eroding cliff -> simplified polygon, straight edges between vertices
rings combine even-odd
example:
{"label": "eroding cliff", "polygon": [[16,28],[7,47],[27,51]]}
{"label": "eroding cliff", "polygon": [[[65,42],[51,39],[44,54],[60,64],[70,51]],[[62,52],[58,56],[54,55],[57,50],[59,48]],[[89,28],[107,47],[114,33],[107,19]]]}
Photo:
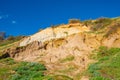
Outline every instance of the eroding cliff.
{"label": "eroding cliff", "polygon": [[[76,80],[77,80],[76,77],[84,71],[85,71],[90,63],[94,62],[94,60],[90,59],[90,55],[91,55],[93,50],[97,49],[101,46],[105,46],[109,48],[112,47],[120,47],[120,25],[118,24],[119,20],[116,20],[117,23],[115,25],[115,20],[101,19],[100,20],[96,20],[89,22],[89,21],[86,23],[78,23],[62,25],[55,27],[48,28],[37,33],[28,37],[23,39],[20,43],[18,47],[5,51],[5,52],[10,54],[11,57],[18,61],[22,61],[39,62],[44,63],[48,69],[48,74],[61,74],[67,75],[71,77]],[[115,27],[114,31],[112,28],[114,28]],[[103,21],[107,21],[106,23]],[[97,29],[96,27],[97,25]]]}

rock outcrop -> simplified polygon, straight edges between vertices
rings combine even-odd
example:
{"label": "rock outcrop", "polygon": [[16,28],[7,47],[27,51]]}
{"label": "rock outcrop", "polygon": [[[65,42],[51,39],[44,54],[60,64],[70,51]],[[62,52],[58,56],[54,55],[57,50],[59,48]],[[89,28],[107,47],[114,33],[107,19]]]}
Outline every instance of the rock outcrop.
{"label": "rock outcrop", "polygon": [[75,34],[80,32],[89,31],[89,28],[85,26],[84,26],[80,23],[76,23],[78,24],[71,24],[65,25],[61,25],[57,27],[51,27],[41,31],[29,37],[28,37],[21,42],[20,45],[21,46],[25,46],[30,43],[34,41],[36,41],[43,42],[48,41],[52,39],[56,39],[63,38],[70,35]]}

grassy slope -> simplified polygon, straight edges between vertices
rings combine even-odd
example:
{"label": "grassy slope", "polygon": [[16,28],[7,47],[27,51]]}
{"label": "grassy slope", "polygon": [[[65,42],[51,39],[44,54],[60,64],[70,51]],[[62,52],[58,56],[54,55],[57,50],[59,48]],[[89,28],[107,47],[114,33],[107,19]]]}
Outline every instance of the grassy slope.
{"label": "grassy slope", "polygon": [[[108,49],[107,47],[101,46],[97,51],[96,49],[93,53],[95,54],[90,57],[96,61],[98,62],[91,64],[88,66],[88,70],[85,73],[86,76],[89,76],[90,80],[120,80],[120,48],[112,48]],[[87,25],[91,25],[91,29],[93,33],[97,33],[95,32],[102,34],[104,34],[105,39],[106,38],[113,33],[114,34],[120,26],[119,21],[120,23],[120,19],[119,17],[117,18],[111,18],[113,19],[105,18],[100,18],[92,22],[92,20],[84,21],[83,23]]]}
{"label": "grassy slope", "polygon": [[[44,67],[45,66],[38,63],[34,63],[22,62],[16,62],[12,59],[10,58],[6,58],[4,59],[0,59],[0,80],[30,80],[31,76],[33,76],[32,79],[36,78],[35,80],[37,80],[37,77],[39,77],[44,78],[42,77],[40,76],[44,76],[43,71],[44,71],[47,69]],[[15,46],[17,42],[22,38],[18,37],[13,37],[15,38],[8,39],[1,42],[0,43],[0,55],[2,55],[2,51],[3,51],[8,48]],[[26,74],[30,73],[29,74],[29,75]],[[32,69],[30,68],[33,67]],[[47,78],[49,78],[48,76]]]}
{"label": "grassy slope", "polygon": [[92,56],[95,60],[99,60],[97,62],[90,65],[86,73],[87,73],[88,76],[89,74],[90,80],[120,80],[120,48],[112,48],[108,49],[108,48],[101,46],[103,47],[98,48],[100,49],[94,52],[97,54]]}
{"label": "grassy slope", "polygon": [[0,62],[0,80],[73,80],[67,76],[63,75],[49,75],[45,74],[47,70],[45,66],[43,64],[32,62],[15,62],[13,59],[9,58],[4,58],[6,59],[1,59]]}
{"label": "grassy slope", "polygon": [[0,62],[0,67],[1,65],[0,70],[0,80],[45,80],[43,79],[47,80],[51,80],[52,78],[49,76],[44,76],[44,73],[46,70],[45,66],[42,64],[37,63],[33,62],[16,62],[12,59],[11,58],[7,58],[5,59],[1,59]]}
{"label": "grassy slope", "polygon": [[14,37],[6,39],[7,40],[0,41],[0,56],[1,56],[3,51],[11,47],[16,46],[16,44],[24,37],[20,36],[17,36],[19,37]]}
{"label": "grassy slope", "polygon": [[[73,80],[67,76],[63,75],[45,75],[46,70],[47,71],[46,67],[42,64],[33,62],[15,62],[13,59],[9,58],[2,58],[4,59],[0,59],[0,80]],[[15,38],[11,40],[5,40],[2,42],[0,42],[0,55],[1,57],[2,53],[4,50],[14,46],[15,47],[17,43],[18,43],[20,39],[16,38],[18,39]]]}

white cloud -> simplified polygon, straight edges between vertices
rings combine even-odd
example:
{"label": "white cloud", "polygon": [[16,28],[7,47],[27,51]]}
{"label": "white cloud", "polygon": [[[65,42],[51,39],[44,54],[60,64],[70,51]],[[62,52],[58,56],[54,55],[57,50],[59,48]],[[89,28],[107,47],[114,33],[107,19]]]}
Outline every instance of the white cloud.
{"label": "white cloud", "polygon": [[0,20],[4,20],[2,19],[7,20],[9,20],[12,24],[16,24],[17,23],[16,20],[12,19],[12,17],[10,15],[6,14],[4,15],[0,15]]}
{"label": "white cloud", "polygon": [[16,21],[14,20],[13,19],[12,24],[16,24]]}

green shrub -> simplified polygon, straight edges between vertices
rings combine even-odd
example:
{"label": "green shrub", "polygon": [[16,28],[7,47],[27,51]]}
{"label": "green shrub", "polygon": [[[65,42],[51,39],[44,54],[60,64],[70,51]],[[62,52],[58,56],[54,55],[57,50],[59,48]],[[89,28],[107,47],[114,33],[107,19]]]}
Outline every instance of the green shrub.
{"label": "green shrub", "polygon": [[0,46],[5,46],[14,42],[21,40],[24,36],[19,36],[13,37],[15,36],[11,36],[6,39],[0,42]]}
{"label": "green shrub", "polygon": [[87,25],[92,25],[93,24],[92,20],[86,20],[82,22],[84,25],[89,26]]}
{"label": "green shrub", "polygon": [[108,26],[112,21],[112,19],[106,18],[102,17],[104,18],[100,18],[96,20],[91,28],[93,31],[99,30],[104,28]]}
{"label": "green shrub", "polygon": [[13,59],[9,58],[4,58],[6,59],[0,59],[0,80],[8,80],[9,76],[11,75],[10,72],[12,68],[14,65],[15,64],[16,64]]}
{"label": "green shrub", "polygon": [[0,62],[1,63],[9,65],[15,64],[16,62],[11,58],[4,58],[6,59],[1,59]]}
{"label": "green shrub", "polygon": [[106,78],[105,78],[101,76],[97,76],[97,77],[92,78],[89,80],[111,80]]}
{"label": "green shrub", "polygon": [[46,70],[45,66],[42,64],[41,64],[34,62],[16,62],[12,59],[10,58],[6,58],[4,59],[0,59],[0,80],[53,80],[53,78],[52,77],[48,75],[44,75],[44,73]]}
{"label": "green shrub", "polygon": [[99,49],[97,53],[97,57],[100,58],[106,57],[107,56],[111,56],[116,54],[120,52],[120,48],[112,48],[108,49],[108,48],[104,46],[100,46],[102,47],[99,47]]}
{"label": "green shrub", "polygon": [[18,67],[14,69],[13,69],[16,73],[17,74],[13,74],[11,77],[11,80],[29,80],[39,77],[40,78],[44,77],[44,72],[46,69],[44,65],[42,64],[31,62],[27,63],[29,62],[20,62],[22,63],[18,66],[20,67]]}
{"label": "green shrub", "polygon": [[112,20],[110,18],[100,17],[102,18],[98,18],[95,22],[96,24],[99,23],[110,23]]}
{"label": "green shrub", "polygon": [[80,23],[82,22],[78,19],[70,19],[69,22],[69,24]]}
{"label": "green shrub", "polygon": [[100,72],[97,70],[100,70],[100,66],[97,64],[91,64],[88,69],[88,72],[92,74],[91,76],[100,76]]}
{"label": "green shrub", "polygon": [[54,78],[52,79],[57,80],[74,80],[68,76],[64,75],[56,75],[52,77]]}
{"label": "green shrub", "polygon": [[120,29],[120,23],[118,22],[116,23],[113,24],[115,25],[110,26],[109,29],[104,36],[107,37],[112,34],[118,31],[117,30],[119,27]]}
{"label": "green shrub", "polygon": [[108,56],[109,55],[108,52],[108,48],[104,46],[100,46],[97,51],[93,51],[96,53],[96,57],[98,58],[95,59],[102,58],[105,56]]}
{"label": "green shrub", "polygon": [[99,61],[90,65],[87,71],[89,76],[90,76],[90,80],[113,80],[111,79],[115,80],[119,80],[120,78],[120,48],[112,48],[108,49],[107,47],[101,46],[98,50],[97,54],[96,52],[97,56],[96,54],[97,58],[95,58]]}
{"label": "green shrub", "polygon": [[6,39],[9,40],[14,40],[16,38],[14,36],[10,36]]}
{"label": "green shrub", "polygon": [[65,58],[59,61],[64,62],[65,62],[74,60],[74,56],[70,55]]}

